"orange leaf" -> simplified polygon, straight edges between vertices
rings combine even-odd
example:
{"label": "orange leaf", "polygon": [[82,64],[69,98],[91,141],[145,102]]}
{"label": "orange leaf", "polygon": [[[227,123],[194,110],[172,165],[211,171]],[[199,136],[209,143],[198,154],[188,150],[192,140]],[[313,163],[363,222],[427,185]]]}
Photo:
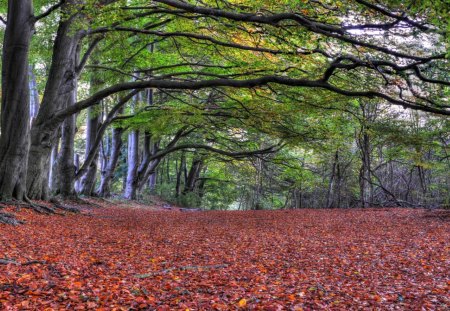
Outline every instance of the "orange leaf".
{"label": "orange leaf", "polygon": [[247,303],[247,302],[245,298],[243,298],[238,302],[238,306],[242,308],[245,307],[246,307]]}

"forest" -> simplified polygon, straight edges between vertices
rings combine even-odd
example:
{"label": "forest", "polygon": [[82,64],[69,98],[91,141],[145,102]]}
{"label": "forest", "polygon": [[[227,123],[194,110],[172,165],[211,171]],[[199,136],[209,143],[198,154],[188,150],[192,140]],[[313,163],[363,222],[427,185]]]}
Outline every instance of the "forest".
{"label": "forest", "polygon": [[0,148],[0,194],[3,201],[15,200],[28,202],[78,196],[117,197],[145,200],[153,193],[179,205],[209,209],[268,209],[314,207],[445,207],[450,203],[449,113],[448,8],[446,1],[410,3],[406,12],[394,1],[388,1],[393,9],[364,1],[229,1],[215,5],[197,5],[182,1],[24,1],[3,4],[2,113]]}
{"label": "forest", "polygon": [[[447,0],[0,0],[1,64],[0,181],[0,309],[11,310],[142,310],[299,310],[369,308],[443,310],[450,304],[448,293],[450,175],[450,4]],[[333,271],[320,270],[316,265],[332,265]],[[393,272],[399,265],[409,272]],[[378,280],[387,273],[393,280]],[[381,253],[387,267],[378,262]]]}

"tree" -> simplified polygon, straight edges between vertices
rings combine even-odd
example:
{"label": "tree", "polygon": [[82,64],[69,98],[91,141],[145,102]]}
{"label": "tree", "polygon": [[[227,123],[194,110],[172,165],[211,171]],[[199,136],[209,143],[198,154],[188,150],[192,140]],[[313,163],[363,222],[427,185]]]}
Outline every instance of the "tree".
{"label": "tree", "polygon": [[[341,104],[340,109],[354,113],[348,105],[354,98],[433,114],[448,116],[450,112],[446,97],[449,89],[448,72],[447,23],[437,18],[439,10],[446,10],[445,6],[429,8],[426,1],[406,3],[395,1],[374,4],[363,0],[338,2],[332,5],[321,2],[209,1],[199,4],[193,1],[157,0],[151,2],[136,0],[126,2],[105,0],[95,3],[78,0],[54,1],[50,5],[35,1],[40,14],[34,15],[31,1],[8,1],[4,46],[2,93],[2,134],[0,141],[0,166],[5,172],[0,182],[3,199],[47,199],[50,156],[63,122],[66,154],[59,163],[64,163],[65,190],[58,192],[64,195],[74,193],[73,180],[90,171],[85,193],[92,195],[98,150],[107,127],[117,115],[113,114],[92,136],[93,144],[85,151],[86,164],[76,173],[72,172],[73,152],[74,115],[107,101],[119,94],[123,99],[150,88],[179,104],[204,100],[211,104],[210,94],[224,96],[244,105],[239,111],[243,112],[250,93],[266,103],[278,108],[298,104],[298,98],[310,98],[317,105],[326,108],[327,101],[320,98],[332,98]],[[27,121],[29,106],[27,85],[30,45],[34,54],[40,54],[38,67],[47,69],[47,77],[40,84],[42,99],[39,111],[30,129]],[[139,184],[143,185],[154,170],[152,161],[179,150],[192,148],[213,151],[225,151],[202,142],[161,150],[141,163]],[[78,92],[80,100],[74,101],[78,85],[86,85],[92,74],[101,74],[105,81],[88,92]],[[51,46],[51,57],[42,49],[34,48],[33,27],[43,31],[37,35]],[[20,125],[20,134],[11,133],[14,116],[26,115]],[[270,126],[257,126],[261,132],[277,137],[275,125],[269,122]],[[370,180],[370,167],[365,164],[363,180]],[[203,106],[203,113],[209,113],[215,106]],[[336,184],[333,180],[328,192],[330,197]],[[224,154],[237,155],[232,147]],[[272,119],[284,117],[272,111]],[[228,105],[223,99],[214,105]],[[221,111],[223,117],[236,118]],[[235,95],[230,89],[240,90]],[[337,174],[337,165],[332,176]]]}

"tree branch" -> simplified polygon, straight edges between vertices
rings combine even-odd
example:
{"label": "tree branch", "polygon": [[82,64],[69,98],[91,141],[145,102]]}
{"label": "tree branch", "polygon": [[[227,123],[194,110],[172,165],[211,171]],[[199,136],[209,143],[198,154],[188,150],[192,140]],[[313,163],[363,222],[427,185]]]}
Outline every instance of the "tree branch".
{"label": "tree branch", "polygon": [[138,90],[134,90],[124,97],[111,109],[102,125],[97,131],[96,138],[91,149],[88,154],[81,168],[77,171],[75,175],[75,179],[79,179],[88,169],[94,159],[96,154],[98,150],[104,134],[107,128],[111,123],[114,119],[115,114],[130,100],[140,91]]}
{"label": "tree branch", "polygon": [[51,14],[53,12],[60,8],[66,1],[67,0],[60,0],[59,2],[51,6],[48,10],[41,14],[35,17],[35,21],[39,21],[39,20],[44,18]]}
{"label": "tree branch", "polygon": [[339,88],[321,79],[318,80],[296,79],[271,75],[258,78],[237,80],[227,79],[217,79],[198,81],[182,81],[154,80],[140,81],[120,83],[104,89],[96,93],[87,99],[79,101],[72,106],[66,108],[55,113],[55,115],[47,120],[46,126],[51,127],[63,121],[66,117],[96,104],[101,100],[113,94],[124,91],[134,89],[157,88],[166,89],[195,90],[216,87],[251,88],[264,86],[271,83],[296,87],[322,88],[333,92],[339,94],[351,97],[355,97],[378,98],[383,99],[392,104],[415,110],[419,110],[444,115],[450,115],[450,110],[446,109],[421,105],[394,98],[388,95],[374,91],[352,91]]}

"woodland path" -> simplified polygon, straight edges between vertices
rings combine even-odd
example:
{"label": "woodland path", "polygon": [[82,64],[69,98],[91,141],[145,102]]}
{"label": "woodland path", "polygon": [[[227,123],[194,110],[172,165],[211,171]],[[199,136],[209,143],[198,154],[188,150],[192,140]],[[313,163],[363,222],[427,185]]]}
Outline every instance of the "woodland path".
{"label": "woodland path", "polygon": [[436,217],[426,217],[431,212],[408,209],[324,210],[221,212],[200,212],[162,211],[160,207],[144,207],[139,205],[129,208],[108,205],[84,209],[82,214],[62,216],[45,216],[24,209],[17,214],[28,223],[15,227],[0,224],[0,310],[234,310],[305,310],[330,309],[334,310],[364,308],[444,310],[450,303],[450,222]]}

